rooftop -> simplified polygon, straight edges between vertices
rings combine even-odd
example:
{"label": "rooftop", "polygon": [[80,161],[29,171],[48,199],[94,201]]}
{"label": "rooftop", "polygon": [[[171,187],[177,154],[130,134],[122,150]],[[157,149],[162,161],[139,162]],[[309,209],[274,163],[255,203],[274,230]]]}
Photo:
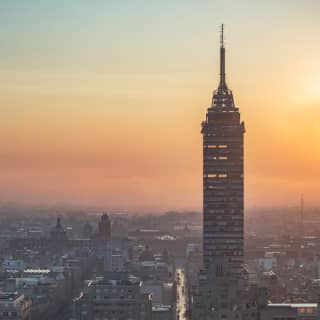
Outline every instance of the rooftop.
{"label": "rooftop", "polygon": [[270,303],[272,304],[268,304],[268,306],[273,307],[283,307],[300,308],[317,308],[318,306],[318,304],[316,303]]}
{"label": "rooftop", "polygon": [[21,295],[16,292],[4,293],[6,292],[0,292],[0,300],[8,300],[12,301],[16,299],[21,296]]}

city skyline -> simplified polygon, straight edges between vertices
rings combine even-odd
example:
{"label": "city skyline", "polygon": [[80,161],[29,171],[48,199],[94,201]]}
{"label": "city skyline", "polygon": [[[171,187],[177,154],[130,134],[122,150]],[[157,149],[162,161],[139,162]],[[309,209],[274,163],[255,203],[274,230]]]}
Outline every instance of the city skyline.
{"label": "city skyline", "polygon": [[223,21],[228,31],[226,41],[229,50],[227,76],[228,82],[236,94],[235,104],[240,106],[250,135],[246,138],[246,203],[247,207],[299,206],[301,191],[305,194],[306,205],[318,205],[317,190],[320,173],[317,166],[320,156],[316,148],[320,135],[317,124],[318,107],[320,102],[320,71],[317,62],[320,46],[315,40],[320,26],[318,21],[319,5],[316,1],[287,1],[252,4],[250,13],[245,11],[247,1],[231,2],[238,10],[230,11],[217,2],[204,1],[200,6],[189,0],[181,8],[177,2],[148,5],[142,0],[135,5],[103,4],[97,1],[90,7],[83,1],[54,5],[45,0],[38,8],[33,1],[18,5],[5,0],[1,5],[1,37],[3,49],[0,54],[2,68],[0,101],[2,108],[0,124],[1,153],[0,168],[2,180],[0,195],[2,201],[16,201],[102,205],[115,209],[150,210],[186,209],[200,210],[202,205],[201,170],[202,158],[200,128],[203,112],[210,104],[210,96],[218,81],[217,27]]}
{"label": "city skyline", "polygon": [[320,46],[316,39],[320,25],[319,15],[320,3],[315,0],[276,0],[252,2],[248,0],[156,1],[141,0],[105,1],[68,0],[14,1],[5,0],[0,3],[0,66],[0,183],[0,319],[31,320],[275,320],[320,319],[320,204],[318,198],[318,182],[320,178],[318,145],[320,134],[317,118],[320,104],[320,66],[317,62]]}

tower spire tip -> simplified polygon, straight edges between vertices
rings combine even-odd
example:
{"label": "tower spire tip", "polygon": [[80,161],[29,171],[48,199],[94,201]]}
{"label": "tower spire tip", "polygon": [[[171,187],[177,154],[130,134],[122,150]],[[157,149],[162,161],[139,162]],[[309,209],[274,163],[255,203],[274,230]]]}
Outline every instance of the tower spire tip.
{"label": "tower spire tip", "polygon": [[219,88],[221,88],[226,89],[227,87],[225,79],[225,57],[224,38],[224,26],[222,23],[221,27],[220,42],[220,81]]}
{"label": "tower spire tip", "polygon": [[221,24],[221,35],[220,42],[222,48],[224,45],[224,24]]}

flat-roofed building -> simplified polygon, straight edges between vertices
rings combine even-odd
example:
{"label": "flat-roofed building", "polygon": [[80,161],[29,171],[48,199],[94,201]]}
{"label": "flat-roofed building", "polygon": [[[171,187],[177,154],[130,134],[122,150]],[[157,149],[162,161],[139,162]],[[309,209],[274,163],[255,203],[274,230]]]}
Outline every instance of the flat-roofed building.
{"label": "flat-roofed building", "polygon": [[320,319],[319,307],[317,303],[277,303],[272,304],[272,302],[265,307],[260,310],[260,320],[313,320]]}
{"label": "flat-roofed building", "polygon": [[141,293],[141,282],[135,279],[131,279],[126,272],[107,272],[105,276],[89,282],[84,294],[78,304],[78,319],[85,320],[98,320],[105,319],[128,320],[147,320],[151,319],[152,307],[150,294]]}

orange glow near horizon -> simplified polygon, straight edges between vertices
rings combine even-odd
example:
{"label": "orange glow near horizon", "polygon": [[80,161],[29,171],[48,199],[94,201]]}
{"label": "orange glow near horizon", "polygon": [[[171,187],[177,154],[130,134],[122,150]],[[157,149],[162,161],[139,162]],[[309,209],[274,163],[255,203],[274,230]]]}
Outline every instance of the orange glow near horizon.
{"label": "orange glow near horizon", "polygon": [[[39,39],[22,35],[23,41],[11,29],[13,39],[4,39],[9,56],[0,55],[3,72],[0,76],[0,139],[1,143],[0,170],[0,201],[9,201],[103,206],[110,210],[159,211],[180,209],[187,210],[202,210],[202,141],[200,125],[210,104],[212,93],[218,81],[218,42],[217,27],[220,21],[198,23],[215,5],[205,1],[206,5],[193,12],[193,5],[189,4],[177,11],[182,10],[186,21],[177,24],[171,11],[157,24],[152,24],[150,33],[141,25],[141,30],[129,30],[138,23],[137,16],[130,16],[121,28],[113,20],[114,35],[101,15],[94,38],[88,37],[79,17],[71,21],[63,21],[65,28],[80,31],[69,38],[53,28],[58,35],[52,38],[56,45],[55,52],[39,33]],[[306,1],[305,6],[295,1],[297,8],[287,12],[286,6],[278,7],[277,1],[270,1],[269,7],[255,7],[255,31],[245,22],[250,14],[242,10],[234,23],[233,16],[225,19],[227,46],[227,80],[246,126],[245,147],[246,207],[267,207],[299,205],[300,193],[304,192],[307,205],[320,205],[318,197],[320,174],[320,129],[318,122],[320,115],[320,71],[318,61],[320,45],[316,40],[320,26],[317,14],[320,8],[316,1]],[[98,32],[111,33],[103,44]],[[147,22],[158,16],[149,8]],[[27,45],[25,55],[20,57],[18,47]],[[226,16],[223,8],[219,7],[216,14]],[[300,26],[295,24],[301,14]],[[284,11],[289,16],[283,21]],[[271,17],[274,25],[269,27]]]}

